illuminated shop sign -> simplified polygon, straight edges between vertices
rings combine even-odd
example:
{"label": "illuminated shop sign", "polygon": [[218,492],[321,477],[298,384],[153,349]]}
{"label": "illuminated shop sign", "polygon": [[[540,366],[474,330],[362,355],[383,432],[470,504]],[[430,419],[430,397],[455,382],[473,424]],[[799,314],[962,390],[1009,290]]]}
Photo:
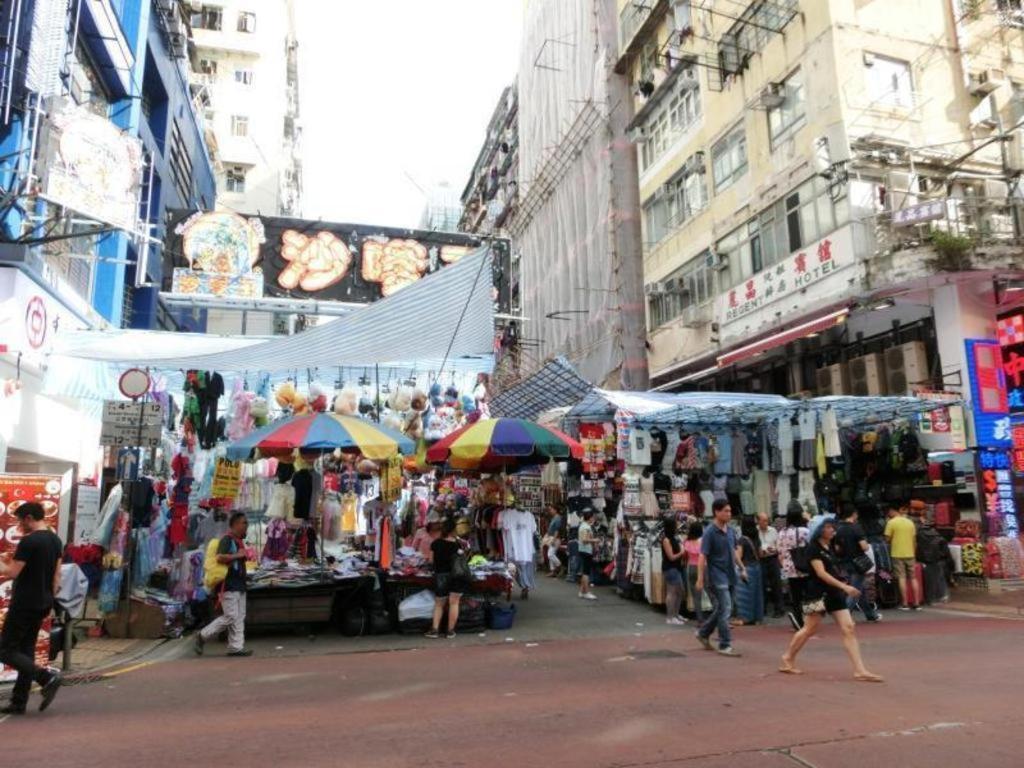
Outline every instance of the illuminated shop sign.
{"label": "illuminated shop sign", "polygon": [[1006,449],[1011,449],[1011,425],[1000,344],[993,340],[966,340],[969,379],[971,390],[976,443],[980,447]]}
{"label": "illuminated shop sign", "polygon": [[174,268],[171,291],[182,294],[224,296],[243,298],[261,298],[263,294],[263,274],[256,266],[260,256],[260,246],[264,241],[262,225],[258,218],[247,219],[232,212],[210,212],[191,216],[176,227],[175,232],[181,237],[180,246],[188,267]]}
{"label": "illuminated shop sign", "polygon": [[1024,413],[1024,309],[1019,309],[999,316],[997,323],[997,337],[1001,350],[1002,362],[1006,385],[1009,413],[1013,414]]}
{"label": "illuminated shop sign", "polygon": [[978,458],[983,498],[983,506],[986,517],[990,520],[989,534],[996,533],[993,528],[998,525],[998,532],[1004,535],[1016,537],[1019,530],[1012,477],[1010,453],[1005,451],[980,451]]}

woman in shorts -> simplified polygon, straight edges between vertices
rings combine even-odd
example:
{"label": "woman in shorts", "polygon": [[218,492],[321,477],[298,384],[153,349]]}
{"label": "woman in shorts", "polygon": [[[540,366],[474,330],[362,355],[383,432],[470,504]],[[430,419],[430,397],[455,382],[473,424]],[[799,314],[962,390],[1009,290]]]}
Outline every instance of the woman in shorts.
{"label": "woman in shorts", "polygon": [[836,531],[835,523],[830,519],[825,519],[811,533],[811,538],[807,548],[807,560],[810,566],[803,603],[804,625],[793,637],[782,661],[779,672],[798,675],[803,673],[795,665],[798,654],[810,638],[816,634],[826,613],[830,614],[840,627],[843,645],[853,667],[855,680],[863,682],[883,682],[883,678],[869,671],[864,665],[855,633],[855,625],[847,606],[846,597],[859,598],[859,591],[842,580],[842,572],[832,544]]}
{"label": "woman in shorts", "polygon": [[431,554],[435,575],[435,602],[431,629],[426,636],[435,639],[440,637],[440,625],[447,602],[448,608],[447,639],[455,638],[455,628],[458,620],[460,599],[468,585],[453,577],[452,570],[454,561],[464,545],[455,536],[455,520],[446,517],[441,526],[441,536],[431,543]]}

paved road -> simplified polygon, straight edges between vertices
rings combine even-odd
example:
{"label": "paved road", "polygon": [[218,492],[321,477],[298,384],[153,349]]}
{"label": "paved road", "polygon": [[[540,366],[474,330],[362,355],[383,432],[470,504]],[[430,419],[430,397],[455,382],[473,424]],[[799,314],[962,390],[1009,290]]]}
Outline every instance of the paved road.
{"label": "paved road", "polygon": [[[51,712],[0,723],[5,765],[168,766],[187,765],[417,767],[446,766],[678,766],[689,767],[737,766],[841,768],[881,763],[911,766],[1016,766],[1024,752],[1024,722],[1019,693],[1024,657],[1024,622],[951,615],[935,611],[861,628],[867,659],[888,681],[884,686],[851,683],[834,627],[809,645],[802,663],[808,675],[793,679],[773,672],[790,632],[779,626],[740,629],[736,640],[745,657],[728,660],[699,649],[689,628],[672,630],[651,620],[632,632],[509,643],[471,637],[448,641],[408,640],[408,650],[338,654],[313,652],[235,660],[216,655],[162,661],[100,682],[63,690]],[[623,603],[603,606],[624,631]],[[565,611],[574,617],[580,609],[571,602]],[[655,616],[639,606],[637,615]]]}

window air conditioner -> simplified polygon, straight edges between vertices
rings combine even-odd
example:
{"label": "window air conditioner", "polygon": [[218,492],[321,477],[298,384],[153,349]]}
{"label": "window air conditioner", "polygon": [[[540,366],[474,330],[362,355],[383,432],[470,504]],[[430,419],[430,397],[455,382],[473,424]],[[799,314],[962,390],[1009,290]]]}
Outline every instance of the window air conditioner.
{"label": "window air conditioner", "polygon": [[637,126],[627,131],[627,139],[632,143],[637,144],[641,144],[646,142],[648,138],[645,128],[642,126]]}
{"label": "window air conditioner", "polygon": [[816,375],[817,391],[818,396],[839,396],[848,394],[849,386],[846,367],[842,362],[817,369]]}
{"label": "window air conditioner", "polygon": [[886,381],[884,375],[884,364],[880,354],[874,353],[850,360],[847,367],[849,384],[849,394],[856,396],[880,396],[886,394]]}
{"label": "window air conditioner", "polygon": [[698,77],[695,69],[693,67],[683,70],[679,77],[679,83],[683,88],[690,89],[695,89],[699,87]]}
{"label": "window air conditioner", "polygon": [[997,127],[998,121],[994,96],[990,94],[984,97],[982,101],[969,113],[969,124],[971,128],[986,128],[991,129]]}
{"label": "window air conditioner", "polygon": [[759,101],[761,106],[766,109],[772,109],[781,106],[785,100],[785,86],[781,83],[769,83],[761,92],[759,96]]}
{"label": "window air conditioner", "polygon": [[989,68],[977,72],[971,73],[969,77],[969,90],[972,95],[977,96],[986,96],[992,93],[1004,84],[1006,80],[1005,72],[1003,70],[994,68]]}
{"label": "window air conditioner", "polygon": [[685,162],[683,167],[685,172],[690,174],[703,172],[705,163],[705,156],[703,151],[698,151],[688,158]]}
{"label": "window air conditioner", "polygon": [[650,297],[664,295],[666,292],[665,282],[654,282],[648,284],[645,288],[645,294]]}
{"label": "window air conditioner", "polygon": [[693,329],[707,326],[711,320],[710,314],[705,306],[695,305],[691,305],[684,310],[682,317],[682,326]]}
{"label": "window air conditioner", "polygon": [[889,396],[901,396],[913,394],[913,390],[921,387],[927,383],[929,379],[927,357],[924,342],[914,341],[890,348],[885,353],[885,364],[887,388]]}

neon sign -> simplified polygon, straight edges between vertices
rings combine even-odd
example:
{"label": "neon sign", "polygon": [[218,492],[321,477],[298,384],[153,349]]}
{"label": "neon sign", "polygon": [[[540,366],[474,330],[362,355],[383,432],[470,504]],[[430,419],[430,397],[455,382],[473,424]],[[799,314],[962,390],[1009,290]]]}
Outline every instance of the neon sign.
{"label": "neon sign", "polygon": [[1019,531],[1011,468],[1011,455],[1005,451],[980,451],[978,457],[985,514],[990,521],[989,535],[999,534],[1016,537]]}
{"label": "neon sign", "polygon": [[1012,446],[1009,407],[1000,344],[993,340],[966,340],[969,383],[970,381],[976,440],[978,447],[1008,449]]}

